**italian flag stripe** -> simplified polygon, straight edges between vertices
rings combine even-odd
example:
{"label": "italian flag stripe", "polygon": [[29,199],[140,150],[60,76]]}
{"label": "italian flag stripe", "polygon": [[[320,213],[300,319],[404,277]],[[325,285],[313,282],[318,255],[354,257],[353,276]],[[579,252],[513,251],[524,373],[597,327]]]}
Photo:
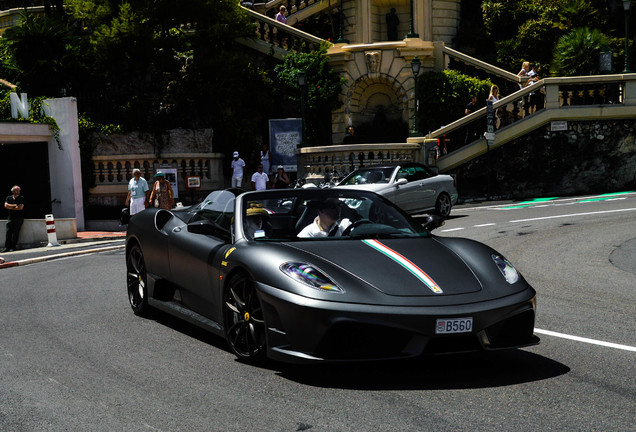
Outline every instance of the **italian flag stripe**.
{"label": "italian flag stripe", "polygon": [[435,293],[439,294],[443,292],[441,288],[420,268],[404,256],[380,242],[376,240],[362,240],[363,243],[380,252],[402,266],[422,282]]}

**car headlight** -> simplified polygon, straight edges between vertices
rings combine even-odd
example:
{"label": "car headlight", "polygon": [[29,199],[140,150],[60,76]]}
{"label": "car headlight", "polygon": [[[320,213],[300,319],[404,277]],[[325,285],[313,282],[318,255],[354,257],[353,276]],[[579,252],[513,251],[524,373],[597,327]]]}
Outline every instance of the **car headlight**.
{"label": "car headlight", "polygon": [[344,293],[344,290],[338,286],[327,276],[322,272],[309,264],[289,262],[281,265],[280,270],[289,277],[303,284],[315,289],[322,291],[337,293]]}
{"label": "car headlight", "polygon": [[515,268],[508,260],[501,256],[492,254],[491,256],[493,260],[504,277],[506,281],[510,284],[516,283],[519,279],[519,273]]}

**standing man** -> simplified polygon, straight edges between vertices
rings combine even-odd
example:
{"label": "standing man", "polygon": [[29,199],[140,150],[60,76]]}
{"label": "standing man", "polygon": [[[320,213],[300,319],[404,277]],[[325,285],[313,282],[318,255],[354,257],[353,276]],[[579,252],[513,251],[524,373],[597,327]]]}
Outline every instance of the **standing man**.
{"label": "standing man", "polygon": [[142,211],[147,207],[149,187],[147,182],[141,175],[140,169],[136,168],[133,171],[133,178],[129,181],[128,188],[128,194],[126,200],[126,206],[130,206],[130,215],[132,216]]}
{"label": "standing man", "polygon": [[234,158],[231,163],[232,171],[231,186],[240,188],[242,185],[243,175],[245,164],[244,160],[240,158],[238,151],[234,151],[233,156]]}
{"label": "standing man", "polygon": [[19,234],[22,225],[24,221],[24,217],[23,212],[25,199],[21,194],[21,190],[19,186],[16,185],[11,188],[12,195],[8,196],[5,201],[4,207],[8,210],[8,214],[6,226],[6,234],[5,247],[1,252],[7,252],[15,250],[18,242]]}
{"label": "standing man", "polygon": [[267,190],[267,185],[269,181],[269,176],[263,172],[263,165],[259,164],[257,168],[257,172],[254,173],[251,178],[252,190]]}

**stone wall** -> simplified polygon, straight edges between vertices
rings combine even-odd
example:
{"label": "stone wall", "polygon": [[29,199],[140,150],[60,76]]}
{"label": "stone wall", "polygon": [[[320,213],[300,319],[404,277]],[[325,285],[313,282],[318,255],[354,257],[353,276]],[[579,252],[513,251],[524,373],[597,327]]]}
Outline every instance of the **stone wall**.
{"label": "stone wall", "polygon": [[120,155],[127,154],[147,154],[174,153],[213,153],[213,129],[174,129],[169,130],[158,136],[147,133],[134,132],[125,134],[116,134],[108,135],[100,134],[93,137],[95,145],[94,156]]}
{"label": "stone wall", "polygon": [[502,198],[524,198],[610,192],[636,189],[636,120],[612,120],[608,121],[569,121],[567,131],[552,132],[548,125],[486,154],[453,171],[457,176],[460,198],[468,199],[487,195]]}

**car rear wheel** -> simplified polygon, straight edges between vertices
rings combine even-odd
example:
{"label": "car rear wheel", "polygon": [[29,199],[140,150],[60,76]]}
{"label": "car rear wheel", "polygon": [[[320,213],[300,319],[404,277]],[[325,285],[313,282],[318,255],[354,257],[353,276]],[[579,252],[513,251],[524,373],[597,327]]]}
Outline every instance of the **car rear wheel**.
{"label": "car rear wheel", "polygon": [[438,196],[435,207],[435,212],[437,215],[447,218],[450,214],[452,205],[451,200],[449,194],[443,193]]}
{"label": "car rear wheel", "polygon": [[127,270],[127,288],[129,301],[132,309],[135,314],[141,316],[149,315],[150,307],[147,300],[147,279],[145,262],[142,250],[138,244],[134,244],[129,250],[126,258]]}
{"label": "car rear wheel", "polygon": [[254,281],[246,274],[237,274],[231,278],[224,292],[224,321],[226,336],[231,349],[240,360],[252,363],[260,362],[265,358],[266,350],[266,330],[261,302],[256,291]]}

